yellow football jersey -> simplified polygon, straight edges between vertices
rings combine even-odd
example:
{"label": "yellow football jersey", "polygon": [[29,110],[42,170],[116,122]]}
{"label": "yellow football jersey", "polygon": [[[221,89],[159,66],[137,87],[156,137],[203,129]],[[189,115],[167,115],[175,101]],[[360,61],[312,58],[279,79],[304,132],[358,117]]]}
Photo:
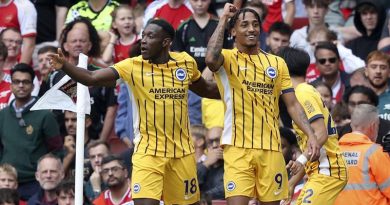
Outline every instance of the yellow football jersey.
{"label": "yellow football jersey", "polygon": [[[295,89],[295,93],[297,98],[299,102],[302,106],[310,122],[323,117],[328,134],[328,138],[323,146],[320,151],[320,156],[319,160],[314,162],[310,162],[306,164],[306,171],[308,175],[315,173],[323,174],[328,176],[332,176],[341,179],[346,179],[347,174],[346,170],[346,166],[341,152],[338,143],[338,135],[336,127],[334,122],[331,116],[329,111],[323,102],[320,94],[314,87],[306,83],[303,83],[298,85]],[[295,123],[293,123],[294,128],[299,136],[297,136],[299,145],[302,150],[306,150],[308,137],[299,129]]]}
{"label": "yellow football jersey", "polygon": [[236,147],[261,149],[281,151],[281,146],[279,128],[279,98],[282,93],[293,91],[292,85],[287,67],[283,59],[274,55],[268,54],[262,51],[256,55],[250,55],[240,52],[236,48],[231,50],[222,50],[222,54],[224,58],[223,66],[216,73],[216,78],[220,93],[225,105],[225,110],[224,129],[221,140],[222,144],[232,145]]}
{"label": "yellow football jersey", "polygon": [[112,66],[117,71],[122,79],[127,82],[130,88],[130,94],[132,102],[134,134],[135,152],[162,157],[171,157],[175,158],[182,157],[194,152],[194,149],[189,130],[189,122],[187,101],[189,85],[193,82],[199,79],[201,74],[197,68],[195,60],[185,52],[178,53],[174,52],[170,52],[171,59],[165,64],[152,64],[140,56],[133,58],[129,58],[118,63]]}

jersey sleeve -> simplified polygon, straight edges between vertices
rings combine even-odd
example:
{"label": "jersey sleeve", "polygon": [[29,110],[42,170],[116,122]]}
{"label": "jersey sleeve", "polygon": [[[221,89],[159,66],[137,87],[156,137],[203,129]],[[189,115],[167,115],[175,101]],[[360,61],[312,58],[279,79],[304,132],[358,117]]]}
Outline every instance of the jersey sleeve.
{"label": "jersey sleeve", "polygon": [[129,59],[126,59],[117,63],[112,66],[111,67],[115,69],[118,73],[120,78],[127,82],[130,82],[131,72],[132,74],[134,60],[131,58],[127,58]]}
{"label": "jersey sleeve", "polygon": [[225,68],[228,68],[231,62],[230,61],[232,54],[232,50],[230,49],[222,49],[221,53],[224,59],[223,62],[222,66]]}
{"label": "jersey sleeve", "polygon": [[309,121],[309,122],[313,122],[315,120],[320,118],[324,118],[324,117],[321,111],[321,107],[319,107],[323,105],[318,105],[317,101],[315,99],[315,95],[308,90],[304,89],[301,89],[298,87],[295,92],[296,97],[299,102],[302,106],[304,110]]}
{"label": "jersey sleeve", "polygon": [[20,26],[21,35],[24,37],[32,37],[36,35],[37,21],[37,12],[33,4],[29,1],[16,1],[15,3],[17,7],[18,11],[17,12],[18,19]]}
{"label": "jersey sleeve", "polygon": [[278,57],[279,64],[280,62],[279,68],[281,79],[281,84],[282,88],[281,89],[282,93],[292,92],[294,91],[289,73],[288,68],[284,60]]}
{"label": "jersey sleeve", "polygon": [[191,60],[193,67],[192,66],[193,72],[192,70],[193,74],[191,78],[191,81],[194,82],[198,80],[199,80],[199,79],[201,76],[201,74],[199,70],[198,69],[197,63],[196,62],[194,58],[187,54],[188,56]]}

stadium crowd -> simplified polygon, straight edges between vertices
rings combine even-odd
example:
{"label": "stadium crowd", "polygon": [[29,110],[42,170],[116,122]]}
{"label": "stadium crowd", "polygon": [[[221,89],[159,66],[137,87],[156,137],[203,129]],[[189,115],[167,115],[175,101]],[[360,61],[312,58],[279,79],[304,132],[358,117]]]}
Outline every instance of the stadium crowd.
{"label": "stadium crowd", "polygon": [[[121,204],[192,204],[197,201],[201,204],[366,204],[379,205],[390,204],[390,154],[390,112],[390,0],[128,0],[0,0],[0,204],[55,205],[74,204],[75,153],[77,113],[65,110],[29,110],[40,98],[66,75],[88,86],[91,98],[91,113],[85,118],[84,204],[106,205]],[[80,52],[88,55],[88,67],[85,73],[76,69]],[[73,91],[62,87],[62,91],[69,94]],[[256,68],[263,73],[256,78]],[[183,181],[174,181],[177,174]],[[249,165],[241,162],[250,159]],[[174,160],[165,163],[166,158]]]}

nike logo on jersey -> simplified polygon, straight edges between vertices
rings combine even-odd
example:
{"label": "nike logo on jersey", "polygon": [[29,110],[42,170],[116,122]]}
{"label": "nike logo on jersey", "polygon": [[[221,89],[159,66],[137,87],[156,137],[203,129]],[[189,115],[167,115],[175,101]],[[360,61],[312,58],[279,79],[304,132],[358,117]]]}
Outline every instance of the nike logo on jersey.
{"label": "nike logo on jersey", "polygon": [[247,70],[249,68],[245,67],[239,67],[240,70]]}
{"label": "nike logo on jersey", "polygon": [[280,192],[281,194],[283,190],[279,189],[281,190],[274,191],[274,195],[276,196],[280,194]]}
{"label": "nike logo on jersey", "polygon": [[190,195],[185,195],[184,198],[186,200],[188,200],[195,196],[194,194]]}

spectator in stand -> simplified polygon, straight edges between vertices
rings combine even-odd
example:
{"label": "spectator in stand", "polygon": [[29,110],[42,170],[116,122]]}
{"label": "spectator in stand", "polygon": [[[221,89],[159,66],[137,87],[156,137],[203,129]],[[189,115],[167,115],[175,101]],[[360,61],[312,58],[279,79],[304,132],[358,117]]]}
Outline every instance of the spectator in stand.
{"label": "spectator in stand", "polygon": [[49,153],[49,154],[44,155],[37,161],[37,165],[36,178],[40,185],[40,187],[32,197],[28,200],[27,205],[48,205],[57,204],[57,197],[56,189],[59,184],[64,177],[63,166],[60,158],[59,158],[54,155]]}
{"label": "spectator in stand", "polygon": [[[77,113],[70,111],[65,110],[67,111],[64,111],[64,118],[65,126],[67,134],[64,138],[64,149],[65,153],[64,154],[63,161],[64,171],[66,178],[74,178],[75,176],[75,169],[76,141],[76,137],[77,117]],[[86,114],[85,121],[84,142],[84,146],[85,150],[88,143],[90,142],[89,131],[88,131],[91,125],[91,119],[88,114],[87,116]],[[84,158],[88,158],[87,157],[86,151],[84,154]]]}
{"label": "spectator in stand", "polygon": [[[3,71],[8,74],[10,74],[11,70],[19,61],[23,38],[21,34],[17,28],[16,28],[10,27],[12,28],[5,28],[0,34],[0,38],[7,48],[8,54],[3,66]],[[32,92],[32,96],[37,96],[39,92],[40,83],[38,78],[35,78],[33,84],[34,82],[34,88]],[[11,100],[15,97],[11,96]]]}
{"label": "spectator in stand", "polygon": [[[111,14],[114,9],[119,6],[119,2],[112,0],[82,0],[77,3],[70,8],[67,15],[66,20],[66,24],[67,24],[76,19],[82,17],[86,18],[90,20],[93,26],[98,32],[101,41],[99,42],[102,49],[98,52],[105,50],[103,49],[109,44],[110,36],[109,32],[111,28],[112,18]],[[96,43],[98,42],[93,42]]]}
{"label": "spectator in stand", "polygon": [[223,150],[220,146],[220,141],[221,135],[211,135],[211,134],[207,136],[207,143],[206,141],[207,149],[207,155],[205,160],[197,163],[197,172],[199,184],[200,191],[208,195],[213,199],[225,199],[224,188],[224,184],[223,177],[224,173]]}
{"label": "spectator in stand", "polygon": [[300,48],[306,50],[310,47],[308,40],[307,42],[307,37],[310,32],[310,31],[315,30],[320,27],[322,26],[326,26],[324,18],[325,14],[326,14],[329,2],[326,0],[318,0],[314,1],[310,0],[303,0],[307,14],[309,23],[308,25],[294,31],[291,37],[290,42],[290,46]]}
{"label": "spectator in stand", "polygon": [[365,72],[366,75],[372,88],[379,97],[378,111],[381,119],[390,120],[390,90],[389,86],[390,66],[390,57],[386,53],[379,51],[373,51],[368,55],[367,60],[367,64]]}
{"label": "spectator in stand", "polygon": [[[58,205],[74,205],[75,201],[75,183],[72,181],[63,181],[56,187],[57,201]],[[87,203],[86,204],[85,200],[83,204],[86,205]]]}
{"label": "spectator in stand", "polygon": [[381,39],[378,44],[378,50],[381,50],[389,54],[390,54],[390,10],[387,10],[386,19],[386,20],[383,26],[381,37]]}
{"label": "spectator in stand", "polygon": [[38,67],[39,70],[41,75],[41,82],[38,96],[40,97],[48,90],[53,86],[53,80],[56,75],[59,71],[56,71],[51,67],[49,63],[48,54],[57,52],[57,47],[51,46],[44,46],[39,49],[37,53]]}
{"label": "spectator in stand", "polygon": [[[6,163],[0,165],[0,189],[6,188],[9,189],[17,190],[18,185],[17,176],[17,172],[15,168],[11,165]],[[20,199],[19,201],[19,205],[26,205],[26,201],[24,201]]]}
{"label": "spectator in stand", "polygon": [[22,199],[28,199],[38,189],[39,185],[35,179],[36,161],[42,156],[50,152],[56,152],[62,150],[62,139],[60,135],[58,125],[52,113],[46,110],[29,111],[37,99],[31,96],[33,85],[32,83],[35,76],[33,69],[29,65],[21,63],[16,65],[11,71],[11,78],[12,82],[11,87],[12,91],[16,98],[11,102],[10,106],[0,111],[0,134],[1,144],[0,163],[7,163],[11,164],[17,169],[18,173],[19,190]]}
{"label": "spectator in stand", "polygon": [[145,11],[144,20],[143,19],[144,24],[144,28],[150,19],[153,18],[160,18],[164,19],[171,24],[174,28],[174,29],[178,29],[179,25],[185,21],[191,16],[193,11],[191,6],[189,2],[189,0],[157,0],[150,4],[149,4]]}
{"label": "spectator in stand", "polygon": [[111,152],[109,146],[106,142],[100,140],[94,141],[93,141],[87,145],[87,151],[90,162],[93,172],[90,176],[84,187],[85,189],[85,194],[87,198],[91,201],[92,201],[97,197],[99,196],[101,192],[105,190],[106,187],[104,186],[100,176],[102,161],[103,158],[108,156]]}
{"label": "spectator in stand", "polygon": [[7,107],[11,97],[12,92],[11,91],[11,79],[10,75],[4,72],[3,67],[7,58],[8,53],[7,48],[1,40],[0,42],[0,110],[1,110],[6,107]]}
{"label": "spectator in stand", "polygon": [[111,14],[113,19],[112,26],[114,33],[110,32],[110,43],[106,47],[103,52],[102,59],[106,64],[110,65],[116,63],[125,59],[129,57],[129,53],[131,46],[135,44],[138,40],[138,36],[136,32],[136,28],[133,10],[128,6],[123,5],[114,9],[114,10]]}
{"label": "spectator in stand", "polygon": [[348,42],[345,46],[352,50],[353,54],[361,58],[365,60],[370,52],[376,50],[381,36],[382,30],[386,16],[385,15],[385,9],[378,4],[380,3],[376,0],[363,0],[358,3],[355,9],[354,25],[357,29],[362,35],[362,36]]}
{"label": "spectator in stand", "polygon": [[89,19],[94,27],[98,31],[109,31],[111,28],[112,18],[111,14],[114,9],[119,6],[119,3],[113,0],[82,0],[77,3],[70,8],[67,14],[66,19],[66,24],[71,22],[80,17],[84,17]]}
{"label": "spectator in stand", "polygon": [[325,83],[321,81],[316,81],[318,82],[312,83],[312,86],[316,88],[316,89],[321,95],[322,100],[327,108],[331,111],[334,105],[332,101],[332,96],[333,96],[331,87],[326,84]]}
{"label": "spectator in stand", "polygon": [[206,140],[207,128],[206,128],[202,125],[191,125],[190,129],[192,138],[194,143],[195,153],[195,158],[197,163],[202,162],[206,159],[205,151],[206,147]]}
{"label": "spectator in stand", "polygon": [[[89,57],[96,57],[100,56],[99,38],[97,32],[88,19],[84,18],[79,18],[66,25],[62,35],[62,40],[61,44],[62,50],[70,63],[77,66],[78,58],[80,53],[88,54]],[[114,85],[108,85],[111,87],[93,86],[89,87],[89,90],[91,98],[91,112],[92,126],[89,134],[92,139],[96,139],[107,140],[113,129],[117,105],[117,98]],[[102,69],[89,60],[88,70],[97,70]],[[60,71],[61,76],[65,75],[64,71]]]}
{"label": "spectator in stand", "polygon": [[389,183],[390,173],[390,169],[384,168],[390,166],[390,158],[388,153],[384,153],[383,148],[374,142],[378,132],[379,121],[377,109],[374,105],[362,104],[361,105],[357,105],[351,116],[351,122],[352,132],[345,135],[341,138],[339,143],[348,168],[348,183],[344,189],[339,195],[334,204],[337,205],[351,204],[358,205],[375,204],[382,205],[389,204],[390,198],[390,188]]}
{"label": "spectator in stand", "polygon": [[94,205],[100,205],[123,204],[128,204],[129,202],[133,202],[131,192],[131,183],[129,175],[131,176],[131,171],[130,173],[121,157],[110,155],[102,159],[101,168],[100,172],[102,180],[108,189],[102,192],[93,202]]}
{"label": "spectator in stand", "polygon": [[358,85],[362,85],[367,87],[371,87],[370,83],[367,77],[366,78],[365,69],[366,71],[365,67],[364,67],[356,70],[350,74],[350,86],[352,87]]}
{"label": "spectator in stand", "polygon": [[309,32],[308,39],[307,39],[310,44],[310,48],[306,50],[311,58],[311,63],[307,72],[306,81],[310,82],[317,78],[320,74],[315,64],[315,59],[314,55],[315,47],[319,42],[331,42],[335,44],[339,53],[341,62],[340,68],[344,71],[349,74],[356,70],[365,66],[365,62],[361,59],[353,54],[352,51],[337,41],[337,34],[333,31],[329,30],[326,26],[321,26],[316,29]]}
{"label": "spectator in stand", "polygon": [[0,2],[0,11],[1,15],[0,20],[0,30],[7,28],[14,28],[21,33],[22,39],[20,45],[23,44],[23,45],[19,62],[23,63],[30,64],[32,59],[32,55],[34,50],[36,38],[37,28],[37,12],[33,5],[30,1],[22,0],[5,0]]}
{"label": "spectator in stand", "polygon": [[42,47],[51,46],[58,46],[60,35],[64,25],[67,12],[70,5],[68,0],[35,0],[31,1],[34,5],[37,12],[37,28],[36,43],[35,48],[33,54],[33,65],[35,70],[38,64],[38,60],[37,53]]}
{"label": "spectator in stand", "polygon": [[344,94],[345,89],[349,87],[349,78],[348,74],[343,71],[339,69],[340,61],[340,56],[338,51],[336,45],[330,42],[322,42],[317,44],[314,54],[316,59],[316,65],[320,73],[320,75],[314,82],[318,81],[322,81],[330,87],[332,88],[332,94],[333,92],[332,100],[334,103],[342,101],[343,92]]}
{"label": "spectator in stand", "polygon": [[[39,50],[41,47],[46,46],[49,42],[53,43],[57,46],[60,39],[60,35],[64,26],[69,5],[69,0],[35,0],[31,2],[33,3],[37,12],[37,23],[36,50]],[[45,44],[41,43],[47,43]]]}
{"label": "spectator in stand", "polygon": [[282,46],[283,47],[289,46],[290,42],[290,38],[293,31],[291,27],[287,24],[282,22],[276,22],[270,26],[268,35],[266,39],[267,50],[266,51],[272,54],[277,54]]}
{"label": "spectator in stand", "polygon": [[21,205],[21,203],[19,201],[19,196],[16,190],[8,188],[0,188],[0,205]]}
{"label": "spectator in stand", "polygon": [[[295,14],[295,4],[294,0],[276,0],[270,1],[264,0],[262,1],[268,8],[268,13],[265,19],[264,20],[262,28],[264,29],[264,31],[268,33],[271,26],[273,24],[276,22],[283,22],[289,25],[290,26],[292,26]],[[282,11],[282,3],[286,4],[285,5],[285,14],[283,18]]]}
{"label": "spectator in stand", "polygon": [[[351,116],[356,106],[360,104],[369,104],[374,106],[378,106],[378,97],[372,89],[368,87],[362,86],[354,86],[349,89],[345,94],[343,98],[348,107],[348,112]],[[379,144],[382,144],[382,137],[387,134],[390,130],[390,121],[386,120],[380,118],[379,123],[379,127],[377,135],[378,136],[375,142]],[[351,126],[350,123],[349,123],[339,128],[338,131],[340,134],[341,137],[345,134],[352,132]]]}

